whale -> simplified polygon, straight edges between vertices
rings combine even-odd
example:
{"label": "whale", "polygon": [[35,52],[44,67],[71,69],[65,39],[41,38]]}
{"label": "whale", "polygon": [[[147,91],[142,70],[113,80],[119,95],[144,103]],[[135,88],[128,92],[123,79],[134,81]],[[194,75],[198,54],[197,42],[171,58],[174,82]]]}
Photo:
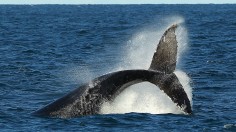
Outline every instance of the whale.
{"label": "whale", "polygon": [[145,82],[149,82],[155,85],[169,97],[176,105],[180,110],[187,114],[191,114],[192,112],[190,101],[182,85],[178,79],[174,72],[176,68],[178,43],[175,32],[178,26],[177,24],[173,24],[165,31],[160,40],[157,47],[152,59],[150,66],[147,70],[145,69],[135,69],[118,71],[110,73],[105,74],[94,79],[88,82],[83,84],[79,87],[53,102],[31,113],[36,116],[41,116],[61,118],[69,118],[83,116],[87,115],[100,114],[100,110],[103,103],[107,101],[111,102],[124,90],[130,86],[138,83]]}

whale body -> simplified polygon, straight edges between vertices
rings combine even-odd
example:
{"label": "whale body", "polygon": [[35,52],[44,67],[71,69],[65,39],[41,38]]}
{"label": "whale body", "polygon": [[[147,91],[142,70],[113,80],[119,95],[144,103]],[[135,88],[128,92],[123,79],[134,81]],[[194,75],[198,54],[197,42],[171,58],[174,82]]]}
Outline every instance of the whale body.
{"label": "whale body", "polygon": [[116,72],[106,74],[96,78],[74,90],[70,92],[64,96],[40,109],[34,112],[33,111],[33,115],[54,117],[67,118],[76,117],[84,115],[99,114],[100,108],[105,101],[113,101],[123,90],[132,85],[143,82],[149,82],[159,87],[180,109],[184,112],[188,114],[192,113],[191,105],[188,97],[181,84],[175,74],[173,73],[176,67],[177,46],[177,42],[175,32],[177,25],[175,24],[168,28],[164,33],[160,40],[155,53],[154,53],[152,61],[150,66],[148,70],[140,69],[118,71]]}

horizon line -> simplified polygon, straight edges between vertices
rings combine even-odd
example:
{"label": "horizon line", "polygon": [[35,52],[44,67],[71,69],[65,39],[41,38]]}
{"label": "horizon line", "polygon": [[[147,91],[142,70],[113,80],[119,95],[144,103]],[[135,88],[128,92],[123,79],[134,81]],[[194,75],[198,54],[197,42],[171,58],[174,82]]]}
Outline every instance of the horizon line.
{"label": "horizon line", "polygon": [[231,4],[236,4],[236,3],[106,3],[108,4],[101,3],[87,4],[85,3],[81,4],[77,3],[79,4],[75,3],[57,3],[59,4],[55,3],[14,3],[16,4],[10,3],[0,3],[0,5],[216,5]]}

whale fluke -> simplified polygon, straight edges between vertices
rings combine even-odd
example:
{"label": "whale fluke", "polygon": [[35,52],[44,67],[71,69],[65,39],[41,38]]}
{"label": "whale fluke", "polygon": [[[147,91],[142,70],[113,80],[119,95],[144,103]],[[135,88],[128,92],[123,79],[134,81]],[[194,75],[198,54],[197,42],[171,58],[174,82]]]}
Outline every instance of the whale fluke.
{"label": "whale fluke", "polygon": [[171,27],[167,29],[163,35],[160,40],[157,48],[155,53],[154,53],[153,57],[149,70],[154,70],[163,72],[167,74],[168,74],[172,73],[175,69],[176,65],[177,47],[177,42],[176,38],[175,31],[177,27],[177,25],[172,25]]}
{"label": "whale fluke", "polygon": [[106,74],[96,78],[74,90],[69,93],[61,98],[34,112],[33,115],[42,116],[47,116],[65,118],[75,117],[84,115],[99,114],[100,108],[104,101],[112,101],[118,95],[126,88],[134,84],[142,82],[147,81],[154,84],[160,88],[178,107],[186,113],[191,114],[192,112],[191,105],[187,95],[178,79],[174,73],[176,65],[177,45],[175,30],[177,27],[177,25],[173,25],[166,30],[161,39],[152,60],[149,70],[124,70]]}

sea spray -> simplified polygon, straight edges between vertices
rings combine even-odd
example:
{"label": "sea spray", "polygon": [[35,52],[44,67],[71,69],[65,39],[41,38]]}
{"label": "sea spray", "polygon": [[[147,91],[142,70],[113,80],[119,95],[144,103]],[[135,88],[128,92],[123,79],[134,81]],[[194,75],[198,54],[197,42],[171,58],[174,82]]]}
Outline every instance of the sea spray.
{"label": "sea spray", "polygon": [[104,103],[102,108],[101,109],[101,114],[120,113],[127,113],[131,112],[144,113],[158,114],[165,113],[174,113],[179,114],[177,113],[182,113],[174,104],[169,97],[164,94],[157,86],[148,82],[142,82],[144,83],[136,84],[126,89],[119,95],[116,98],[113,102],[106,102]]}
{"label": "sea spray", "polygon": [[[177,69],[175,73],[183,86],[192,105],[192,89],[190,85],[190,79],[185,72],[181,71],[181,56],[184,54],[188,47],[188,42],[187,31],[184,25],[184,18],[177,16],[173,17],[167,18],[162,21],[163,26],[158,28],[154,32],[153,28],[149,27],[137,33],[127,42],[127,47],[125,47],[127,51],[123,58],[123,63],[119,65],[114,71],[118,70],[131,69],[148,69],[150,65],[153,54],[155,52],[158,43],[161,37],[165,30],[173,24],[177,24],[179,25],[176,31],[176,35],[178,43],[177,64]],[[158,114],[167,113],[173,113],[178,114],[183,112],[179,110],[177,106],[171,101],[172,100],[156,86],[147,82],[136,84],[130,87],[125,89],[122,93],[115,98],[113,102],[104,102],[102,106],[100,111],[102,114],[119,113],[127,113],[131,112],[146,113]]]}
{"label": "sea spray", "polygon": [[65,80],[69,80],[71,82],[75,84],[83,84],[88,82],[96,77],[91,71],[87,65],[79,66],[77,66],[71,65],[66,71],[63,76],[64,76]]}

